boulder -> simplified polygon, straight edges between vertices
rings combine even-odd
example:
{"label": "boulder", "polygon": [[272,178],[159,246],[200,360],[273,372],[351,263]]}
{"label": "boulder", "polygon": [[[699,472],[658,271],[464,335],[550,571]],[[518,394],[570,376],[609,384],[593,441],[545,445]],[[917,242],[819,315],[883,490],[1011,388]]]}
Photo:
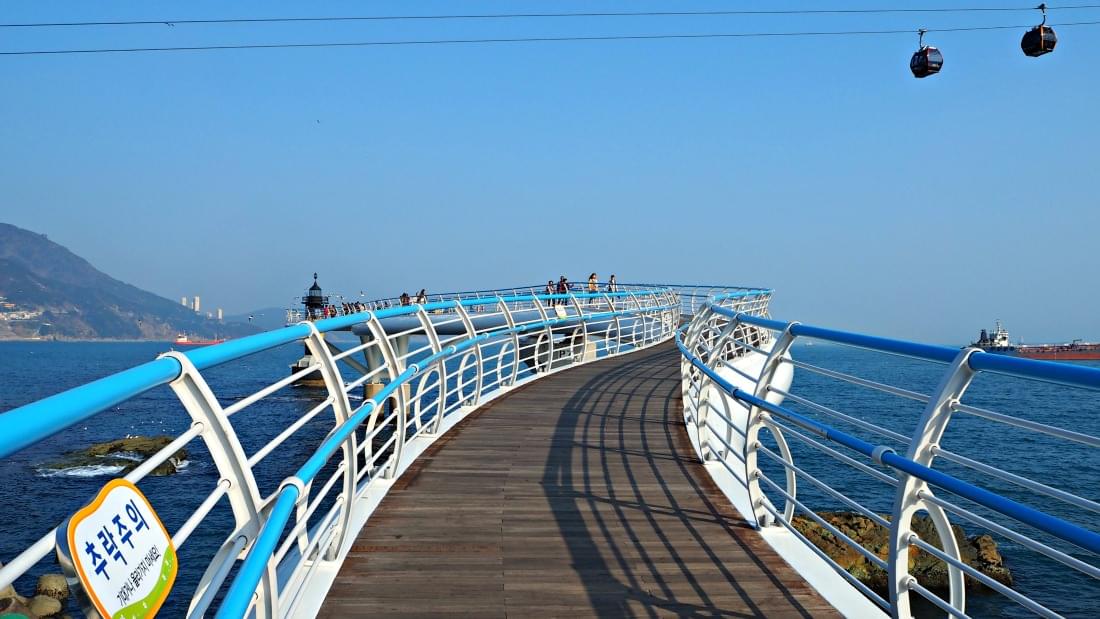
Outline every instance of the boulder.
{"label": "boulder", "polygon": [[[887,591],[889,586],[887,572],[872,563],[846,543],[809,518],[802,516],[795,516],[793,526],[843,568],[869,587],[880,593]],[[999,582],[1011,586],[1012,576],[997,549],[996,542],[988,535],[968,537],[961,526],[952,524],[952,532],[959,547],[962,560],[968,565]],[[868,518],[853,512],[820,512],[818,516],[883,560],[888,557],[889,531]],[[924,586],[933,590],[944,591],[949,588],[948,571],[946,564],[928,553],[911,546],[909,556],[909,572]],[[913,518],[912,529],[924,540],[937,548],[943,549],[933,523],[928,516],[919,515]],[[968,576],[966,582],[968,587],[981,586],[976,580]]]}
{"label": "boulder", "polygon": [[65,576],[58,574],[47,574],[40,577],[37,583],[36,590],[36,595],[44,595],[58,600],[64,605],[70,594],[68,584]]}
{"label": "boulder", "polygon": [[38,595],[32,598],[28,606],[30,611],[38,617],[50,617],[60,613],[63,607],[61,602],[55,598],[43,595]]}

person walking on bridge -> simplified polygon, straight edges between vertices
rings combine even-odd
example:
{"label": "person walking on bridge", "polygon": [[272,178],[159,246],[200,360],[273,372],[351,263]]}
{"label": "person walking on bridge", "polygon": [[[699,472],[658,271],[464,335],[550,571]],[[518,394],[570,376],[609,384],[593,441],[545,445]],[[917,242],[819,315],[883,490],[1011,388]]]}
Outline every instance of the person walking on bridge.
{"label": "person walking on bridge", "polygon": [[609,278],[607,285],[607,291],[612,293],[617,292],[617,284],[616,277],[613,273]]}
{"label": "person walking on bridge", "polygon": [[420,292],[417,294],[415,302],[417,304],[426,304],[427,300],[426,289],[422,288]]}
{"label": "person walking on bridge", "polygon": [[[544,291],[546,295],[551,295],[555,293],[555,286],[553,280],[548,280]],[[545,302],[547,307],[554,305],[555,299],[547,298]]]}
{"label": "person walking on bridge", "polygon": [[588,279],[588,287],[587,291],[590,293],[594,293],[598,292],[598,278],[596,273],[592,273]]}
{"label": "person walking on bridge", "polygon": [[399,298],[400,304],[402,306],[410,306],[410,297],[407,292],[403,292]]}
{"label": "person walking on bridge", "polygon": [[[563,295],[568,294],[569,290],[569,284],[565,276],[561,276],[557,284],[557,288],[556,292]],[[566,300],[562,299],[558,299],[557,302],[558,305],[564,305]]]}

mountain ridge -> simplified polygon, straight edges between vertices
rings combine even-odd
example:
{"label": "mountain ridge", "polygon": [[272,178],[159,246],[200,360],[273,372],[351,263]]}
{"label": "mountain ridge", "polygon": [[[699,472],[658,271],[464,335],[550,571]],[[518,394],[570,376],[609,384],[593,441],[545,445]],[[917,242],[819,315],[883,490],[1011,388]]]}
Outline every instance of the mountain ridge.
{"label": "mountain ridge", "polygon": [[0,222],[0,298],[0,339],[51,337],[62,339],[138,339],[159,340],[172,339],[179,333],[186,333],[194,337],[237,337],[259,331],[251,326],[208,319],[180,304],[114,278],[98,270],[86,260],[44,235]]}

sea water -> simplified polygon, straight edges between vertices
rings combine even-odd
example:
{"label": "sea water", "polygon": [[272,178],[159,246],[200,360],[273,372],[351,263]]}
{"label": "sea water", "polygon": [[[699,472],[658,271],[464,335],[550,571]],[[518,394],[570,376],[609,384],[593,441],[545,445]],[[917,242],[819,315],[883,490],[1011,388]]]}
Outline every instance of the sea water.
{"label": "sea water", "polygon": [[[160,387],[71,427],[0,462],[0,504],[4,505],[5,523],[0,529],[0,561],[7,562],[87,501],[108,480],[121,472],[116,466],[85,466],[62,470],[47,467],[65,452],[127,435],[178,435],[190,426],[190,419],[167,387]],[[171,343],[0,342],[0,412],[151,360],[171,347]],[[958,414],[943,441],[944,448],[1094,500],[1100,500],[1100,455],[1096,450]],[[980,376],[965,397],[968,403],[1093,435],[1100,435],[1100,398],[1093,392],[995,376]],[[1071,617],[1093,617],[1100,608],[1100,588],[1095,581],[1001,538],[996,538],[1016,581],[1016,589]],[[796,370],[791,392],[908,436],[922,412],[920,403],[848,385],[804,370]],[[795,347],[794,354],[800,360],[924,393],[934,390],[946,366],[834,346]],[[192,441],[185,467],[176,475],[147,478],[140,483],[170,532],[178,529],[219,480],[201,441]],[[232,419],[247,454],[254,452],[325,397],[320,390],[288,387]],[[303,351],[299,343],[258,354],[203,373],[223,406],[253,393],[284,374]],[[179,551],[181,570],[163,616],[182,616],[206,565],[234,526],[224,498]],[[795,463],[878,513],[890,513],[892,489],[791,439]],[[303,463],[334,424],[328,411],[319,415],[254,470],[262,495],[267,495]],[[1052,499],[1037,499],[1033,494],[942,461],[935,467],[1093,529],[1092,515]],[[998,595],[971,591],[967,611],[973,616],[1030,616],[1024,609]],[[844,507],[804,483],[799,486],[799,498],[818,511]],[[16,584],[20,593],[30,593],[39,574],[59,571],[51,556]],[[884,442],[857,428],[792,404],[793,408],[874,442]],[[984,532],[979,527],[954,519],[972,535]],[[777,467],[764,467],[771,477],[782,479]],[[1050,537],[1027,531],[1046,542]],[[989,511],[967,506],[989,516]]]}

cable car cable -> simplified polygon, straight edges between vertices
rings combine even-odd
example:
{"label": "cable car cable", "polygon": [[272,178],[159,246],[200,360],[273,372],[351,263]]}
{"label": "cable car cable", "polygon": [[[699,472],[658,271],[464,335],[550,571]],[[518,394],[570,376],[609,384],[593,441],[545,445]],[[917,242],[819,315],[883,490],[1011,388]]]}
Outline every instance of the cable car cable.
{"label": "cable car cable", "polygon": [[[113,53],[161,52],[223,50],[317,48],[430,45],[563,42],[698,39],[785,37],[804,37],[912,34],[913,29],[893,29],[887,30],[730,33],[585,36],[539,37],[460,39],[443,39],[343,42],[252,44],[205,45],[193,46],[40,50],[0,51],[0,56],[50,55]],[[1001,30],[1027,28],[1026,25],[1005,25],[949,28],[931,28],[924,31],[938,33]],[[1100,21],[1083,21],[1055,24],[1059,27],[1100,25]]]}
{"label": "cable car cable", "polygon": [[[0,23],[0,28],[91,27],[102,26],[183,25],[278,23],[309,22],[430,20],[522,19],[531,18],[639,17],[712,16],[739,16],[860,14],[949,13],[986,12],[1029,12],[1035,10],[1034,6],[1022,7],[905,8],[829,9],[751,10],[657,11],[579,12],[544,13],[501,13],[422,15],[340,16],[251,18],[178,19],[62,22]],[[1100,9],[1100,4],[1080,4],[1046,7],[1050,10],[1077,10]]]}

